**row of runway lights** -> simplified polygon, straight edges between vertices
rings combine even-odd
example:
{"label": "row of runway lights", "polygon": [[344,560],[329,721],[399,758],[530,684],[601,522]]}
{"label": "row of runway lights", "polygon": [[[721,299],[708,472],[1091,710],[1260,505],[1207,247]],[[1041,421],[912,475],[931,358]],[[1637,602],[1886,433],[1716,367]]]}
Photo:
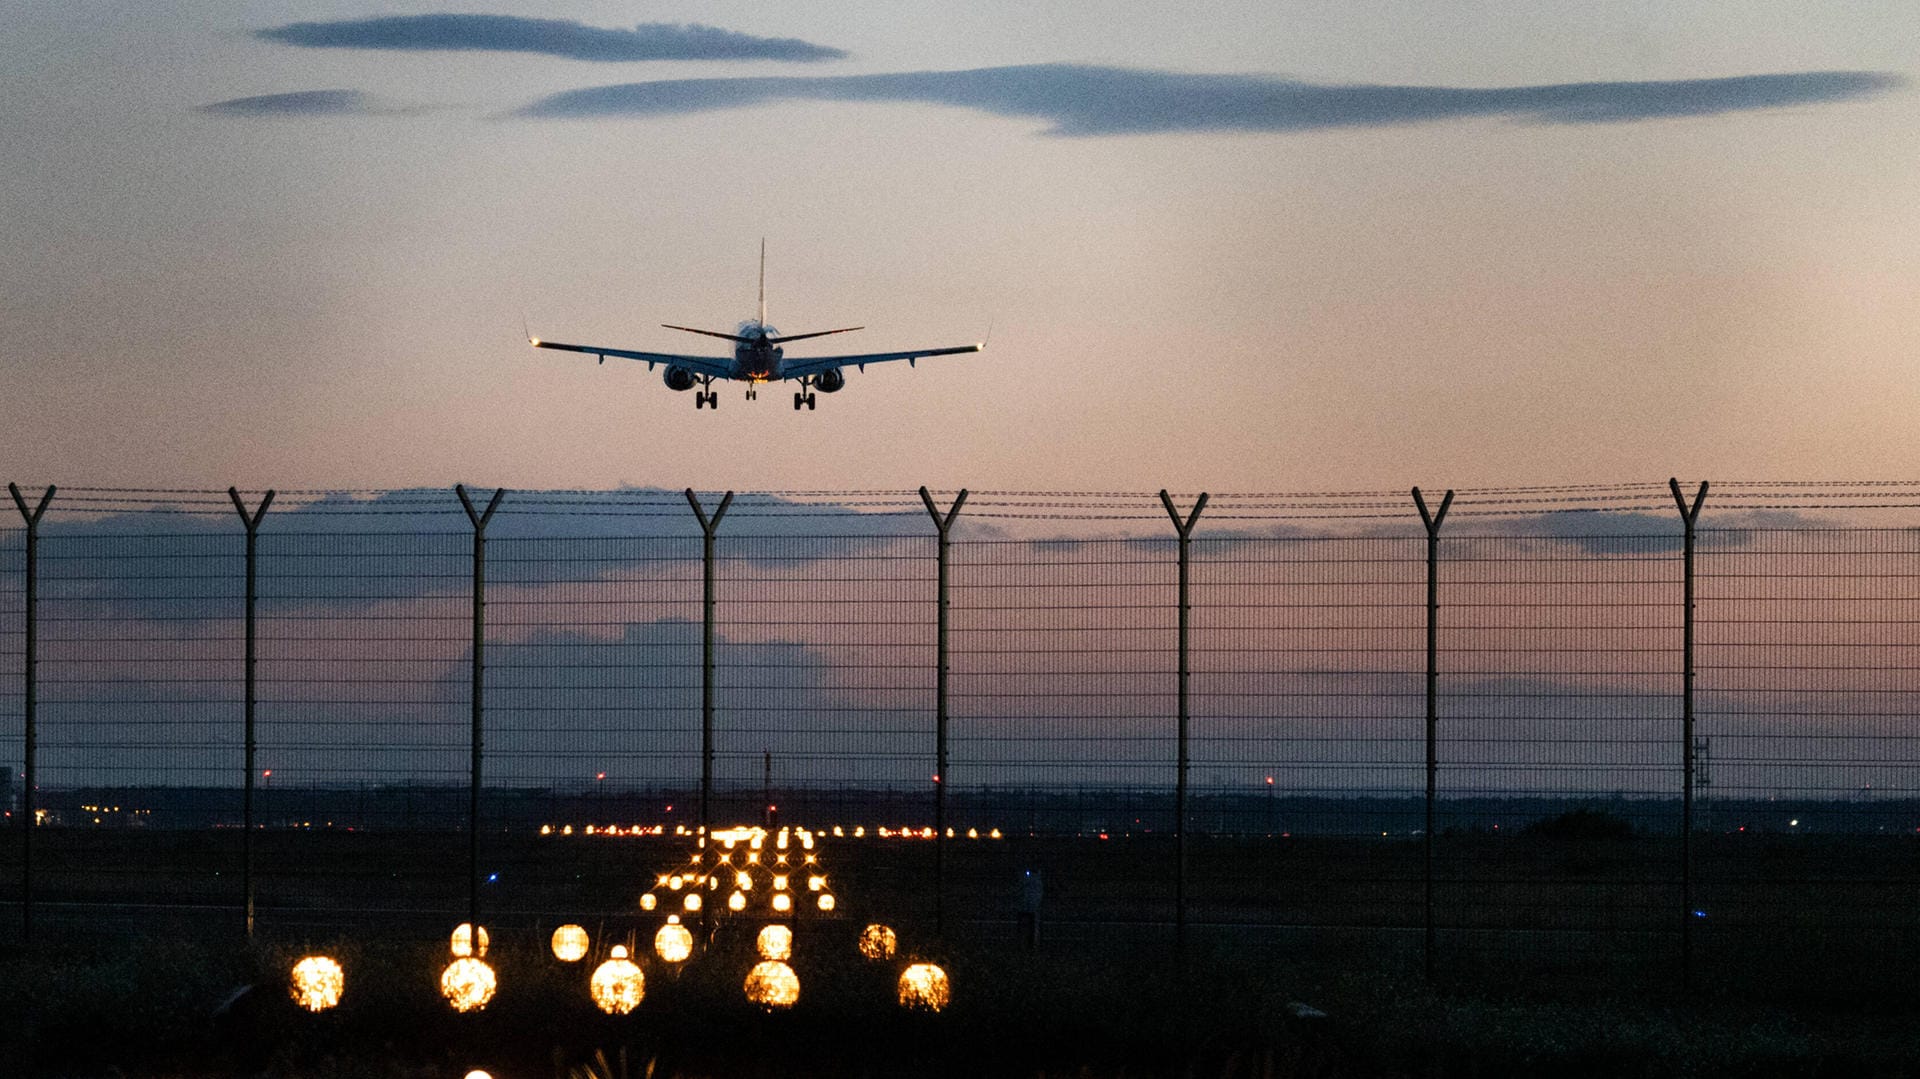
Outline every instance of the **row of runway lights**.
{"label": "row of runway lights", "polygon": [[[586,836],[621,837],[666,836],[666,825],[584,825],[577,829],[572,823],[559,826],[544,823],[538,831],[541,836],[572,836],[577,833]],[[882,826],[874,829],[874,835],[884,839],[935,839],[938,833],[931,827],[908,827],[890,828]],[[962,832],[950,827],[944,830],[947,838],[985,839],[1000,840],[1004,838],[1000,828],[991,828],[984,832],[976,828],[969,828]],[[863,826],[856,826],[850,829],[840,826],[833,826],[830,833],[837,838],[865,838],[869,831]],[[680,837],[701,835],[699,826],[690,829],[683,825],[677,825],[671,834]]]}
{"label": "row of runway lights", "polygon": [[[759,960],[747,974],[742,990],[749,1001],[771,1010],[790,1008],[799,1000],[800,980],[790,965],[793,932],[787,925],[769,924],[760,930],[755,941]],[[462,923],[450,939],[453,959],[440,976],[441,993],[458,1013],[482,1009],[493,999],[498,983],[494,969],[483,960],[489,940],[484,926],[478,932],[477,949],[470,925]],[[626,1015],[638,1007],[645,995],[645,977],[624,946],[615,945],[589,978],[589,993],[598,1008],[610,1015]],[[344,992],[345,976],[341,963],[323,954],[301,958],[291,969],[290,993],[297,1005],[313,1013],[337,1007]],[[913,963],[904,968],[897,982],[899,1004],[905,1008],[938,1012],[949,1004],[952,992],[946,971],[932,963]],[[662,961],[676,966],[693,956],[693,935],[674,915],[655,934],[654,950]],[[561,962],[576,963],[587,957],[590,941],[585,928],[570,923],[555,929],[550,942],[552,955]],[[872,962],[892,960],[898,947],[895,931],[883,924],[869,924],[858,940],[859,953]]]}

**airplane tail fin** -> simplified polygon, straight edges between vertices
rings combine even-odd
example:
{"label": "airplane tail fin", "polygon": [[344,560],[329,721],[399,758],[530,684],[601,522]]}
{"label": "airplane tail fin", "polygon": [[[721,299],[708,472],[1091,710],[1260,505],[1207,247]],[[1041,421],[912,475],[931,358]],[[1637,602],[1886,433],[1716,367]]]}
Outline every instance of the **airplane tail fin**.
{"label": "airplane tail fin", "polygon": [[763,236],[761,244],[759,283],[759,323],[763,328],[766,324],[765,263],[765,240]]}

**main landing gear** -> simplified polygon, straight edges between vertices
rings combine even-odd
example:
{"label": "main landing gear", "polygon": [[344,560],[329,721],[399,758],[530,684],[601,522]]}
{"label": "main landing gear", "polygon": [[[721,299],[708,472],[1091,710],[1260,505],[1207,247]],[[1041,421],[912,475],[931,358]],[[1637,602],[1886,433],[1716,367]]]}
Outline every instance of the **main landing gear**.
{"label": "main landing gear", "polygon": [[703,390],[695,392],[696,409],[711,407],[717,410],[718,404],[717,391]]}
{"label": "main landing gear", "polygon": [[800,410],[803,406],[808,410],[814,410],[816,403],[815,393],[808,391],[794,393],[794,410]]}

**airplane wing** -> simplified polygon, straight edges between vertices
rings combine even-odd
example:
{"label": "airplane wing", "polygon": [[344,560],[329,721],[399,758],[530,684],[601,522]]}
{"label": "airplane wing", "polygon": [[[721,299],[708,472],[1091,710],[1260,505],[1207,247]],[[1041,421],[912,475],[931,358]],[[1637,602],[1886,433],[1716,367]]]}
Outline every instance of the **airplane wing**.
{"label": "airplane wing", "polygon": [[683,368],[701,375],[730,380],[734,368],[733,361],[725,358],[646,352],[597,346],[563,343],[531,338],[530,342],[534,347],[599,355],[602,363],[606,357],[611,356],[647,362],[650,370],[655,363],[662,363]]}
{"label": "airplane wing", "polygon": [[831,369],[852,366],[862,369],[868,364],[900,360],[912,361],[925,357],[978,352],[984,349],[983,343],[964,346],[866,354],[799,358],[785,360],[781,368],[782,379],[794,379],[806,377]]}

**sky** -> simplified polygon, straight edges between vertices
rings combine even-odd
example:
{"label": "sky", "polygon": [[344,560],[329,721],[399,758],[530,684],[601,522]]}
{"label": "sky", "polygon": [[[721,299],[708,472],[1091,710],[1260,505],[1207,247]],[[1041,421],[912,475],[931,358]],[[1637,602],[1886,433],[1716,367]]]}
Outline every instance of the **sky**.
{"label": "sky", "polygon": [[[1715,478],[1903,477],[1920,399],[1911,371],[1920,334],[1920,102],[1910,60],[1920,9],[1906,0],[1815,6],[1785,2],[1228,2],[1195,9],[1152,3],[553,3],[524,19],[504,5],[326,3],[0,3],[0,342],[0,466],[23,485],[370,487],[446,485],[782,489],[957,488],[1283,491]],[[766,239],[769,320],[788,333],[864,324],[860,334],[792,347],[796,355],[989,341],[986,353],[871,369],[803,413],[778,389],[702,411],[641,365],[528,349],[524,333],[649,351],[704,348],[661,322],[725,329],[754,314],[756,257]]]}

